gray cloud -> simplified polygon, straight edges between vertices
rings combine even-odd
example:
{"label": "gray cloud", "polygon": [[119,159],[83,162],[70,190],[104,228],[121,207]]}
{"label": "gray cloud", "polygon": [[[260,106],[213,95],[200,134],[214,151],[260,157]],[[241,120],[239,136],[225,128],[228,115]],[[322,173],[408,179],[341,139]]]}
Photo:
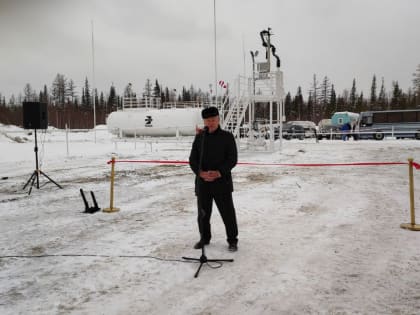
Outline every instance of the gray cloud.
{"label": "gray cloud", "polygon": [[[7,96],[21,92],[25,83],[30,83],[37,91],[45,84],[50,86],[56,74],[61,73],[74,80],[80,90],[86,76],[91,80],[92,71],[91,48],[91,21],[94,20],[96,86],[107,93],[113,81],[120,92],[128,82],[132,82],[137,91],[141,93],[146,79],[158,79],[163,84],[177,89],[192,84],[205,90],[214,80],[213,37],[213,0],[206,0],[82,1],[47,0],[29,1],[10,1],[0,0],[0,93]],[[293,94],[300,84],[306,94],[314,73],[321,79],[325,76],[329,77],[339,93],[351,87],[352,81],[356,77],[357,86],[367,97],[373,74],[379,78],[384,77],[389,92],[392,80],[397,80],[404,90],[411,86],[412,75],[420,61],[420,37],[419,0],[355,0],[347,1],[325,0],[288,0],[284,1],[266,0],[217,0],[217,46],[218,78],[232,82],[236,76],[245,72],[249,75],[251,69],[250,50],[262,49],[259,32],[270,26],[274,33],[273,42],[281,59],[286,89]]]}

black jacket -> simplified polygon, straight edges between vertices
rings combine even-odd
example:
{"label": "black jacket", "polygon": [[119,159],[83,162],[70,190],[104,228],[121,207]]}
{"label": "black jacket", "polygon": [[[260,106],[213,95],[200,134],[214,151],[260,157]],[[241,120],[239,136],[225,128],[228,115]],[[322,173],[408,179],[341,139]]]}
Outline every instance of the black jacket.
{"label": "black jacket", "polygon": [[[219,127],[215,132],[211,133],[204,131],[196,135],[192,147],[189,159],[189,163],[191,168],[196,175],[195,186],[195,192],[198,193],[198,191],[212,193],[227,193],[233,191],[233,187],[231,169],[237,164],[237,149],[235,140],[233,136],[230,132],[223,130]],[[206,182],[199,177],[201,152],[202,154],[202,160],[201,171],[218,170],[222,176],[213,182]],[[201,151],[203,147],[203,153]]]}

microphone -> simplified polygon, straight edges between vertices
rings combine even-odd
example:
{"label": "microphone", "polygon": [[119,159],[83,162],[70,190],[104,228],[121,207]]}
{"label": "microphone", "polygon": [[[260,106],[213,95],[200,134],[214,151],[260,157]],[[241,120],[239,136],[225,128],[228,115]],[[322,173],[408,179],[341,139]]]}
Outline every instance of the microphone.
{"label": "microphone", "polygon": [[203,132],[208,133],[209,129],[207,126],[204,126],[203,130],[202,128]]}

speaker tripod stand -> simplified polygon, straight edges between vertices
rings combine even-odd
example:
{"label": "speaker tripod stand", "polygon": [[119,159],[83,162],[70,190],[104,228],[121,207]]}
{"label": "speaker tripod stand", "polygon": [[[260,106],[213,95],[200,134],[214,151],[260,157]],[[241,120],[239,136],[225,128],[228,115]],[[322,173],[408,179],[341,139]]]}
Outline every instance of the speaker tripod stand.
{"label": "speaker tripod stand", "polygon": [[23,187],[23,190],[27,187],[30,182],[30,186],[29,190],[28,195],[32,193],[31,192],[36,180],[36,188],[39,189],[39,176],[42,175],[48,179],[51,182],[61,189],[63,188],[56,182],[49,177],[49,176],[39,169],[38,158],[37,134],[37,129],[34,129],[35,143],[34,151],[35,153],[36,167],[34,171],[26,183]]}

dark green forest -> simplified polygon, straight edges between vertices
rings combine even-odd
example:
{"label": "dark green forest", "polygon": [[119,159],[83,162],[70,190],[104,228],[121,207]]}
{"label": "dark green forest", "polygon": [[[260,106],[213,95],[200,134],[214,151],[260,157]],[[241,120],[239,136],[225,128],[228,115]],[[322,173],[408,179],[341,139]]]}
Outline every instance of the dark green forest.
{"label": "dark green forest", "polygon": [[[93,91],[87,78],[80,89],[76,86],[73,80],[67,78],[62,74],[57,74],[49,88],[46,83],[41,91],[35,91],[28,82],[17,96],[13,95],[7,100],[0,88],[0,123],[22,126],[22,101],[40,101],[48,103],[48,117],[49,125],[58,128],[84,129],[93,127],[94,106],[95,104],[96,124],[104,124],[108,114],[122,107],[123,97],[130,93],[131,83],[122,91],[117,91],[115,87],[111,86],[108,91]],[[335,89],[334,85],[326,75],[321,81],[314,73],[309,91],[303,91],[299,86],[295,92],[288,91],[284,100],[286,120],[308,120],[317,123],[324,118],[330,118],[335,111],[346,111],[359,113],[363,111],[374,110],[405,109],[420,108],[420,63],[412,76],[412,86],[405,91],[400,88],[398,81],[392,81],[392,89],[388,92],[385,87],[385,79],[373,75],[370,90],[365,94],[358,89],[356,77],[348,88],[339,93]],[[156,79],[153,85],[149,79],[145,83],[142,95],[135,97],[142,98],[155,98],[160,99],[160,103],[163,108],[166,102],[185,102],[192,101],[204,103],[210,103],[211,95],[192,85],[188,88],[183,87],[181,92],[168,87],[163,87]],[[259,119],[269,119],[267,106],[262,105],[256,107],[255,117]]]}

